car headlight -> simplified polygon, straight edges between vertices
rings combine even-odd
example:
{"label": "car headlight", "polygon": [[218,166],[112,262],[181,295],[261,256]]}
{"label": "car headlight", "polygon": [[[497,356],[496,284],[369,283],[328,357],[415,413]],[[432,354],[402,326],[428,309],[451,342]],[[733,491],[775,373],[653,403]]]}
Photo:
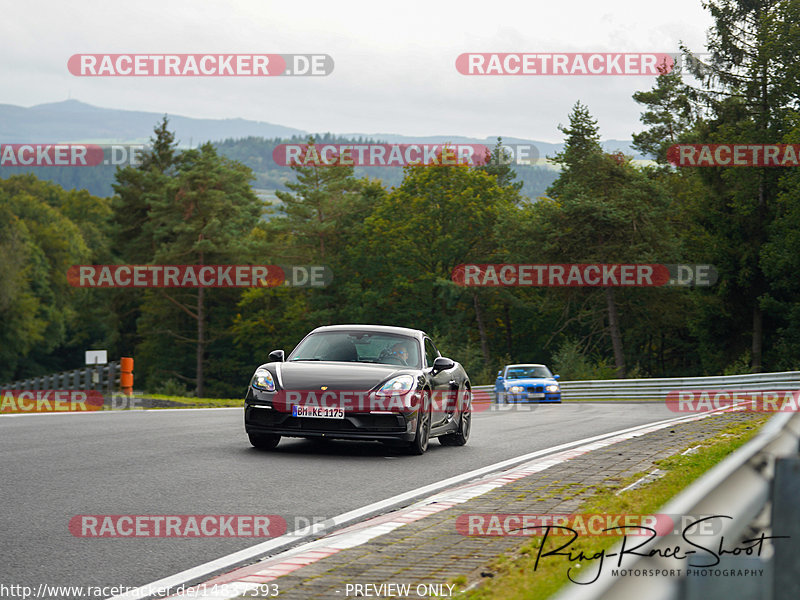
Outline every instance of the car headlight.
{"label": "car headlight", "polygon": [[257,370],[252,379],[251,384],[254,388],[264,391],[275,391],[276,387],[272,374],[268,371],[264,370]]}
{"label": "car headlight", "polygon": [[557,384],[550,384],[545,387],[546,391],[551,392],[558,392],[559,390],[559,385]]}
{"label": "car headlight", "polygon": [[415,381],[411,375],[400,375],[386,382],[376,393],[377,395],[386,396],[394,394],[401,394],[409,391],[414,387]]}
{"label": "car headlight", "polygon": [[525,390],[523,386],[511,386],[508,391],[512,393],[523,393]]}

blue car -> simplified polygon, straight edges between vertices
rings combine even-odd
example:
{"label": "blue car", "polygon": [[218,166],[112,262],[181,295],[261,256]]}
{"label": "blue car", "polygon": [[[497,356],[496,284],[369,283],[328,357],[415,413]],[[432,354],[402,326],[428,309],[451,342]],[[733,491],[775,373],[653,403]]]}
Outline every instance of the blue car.
{"label": "blue car", "polygon": [[545,365],[539,364],[514,364],[505,366],[503,370],[499,371],[495,386],[498,403],[539,402],[561,403],[560,387],[557,381],[560,375],[553,375]]}

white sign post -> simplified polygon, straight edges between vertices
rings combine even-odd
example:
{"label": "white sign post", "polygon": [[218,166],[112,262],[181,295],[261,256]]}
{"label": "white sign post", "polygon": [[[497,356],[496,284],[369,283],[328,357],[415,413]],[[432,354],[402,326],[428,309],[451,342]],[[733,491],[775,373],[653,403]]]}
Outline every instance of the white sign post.
{"label": "white sign post", "polygon": [[94,365],[94,370],[92,374],[92,381],[93,385],[92,387],[96,389],[97,384],[100,382],[100,374],[97,366],[107,364],[107,350],[90,350],[85,352],[85,361],[86,365]]}
{"label": "white sign post", "polygon": [[107,350],[90,350],[85,352],[85,364],[90,365],[107,364]]}

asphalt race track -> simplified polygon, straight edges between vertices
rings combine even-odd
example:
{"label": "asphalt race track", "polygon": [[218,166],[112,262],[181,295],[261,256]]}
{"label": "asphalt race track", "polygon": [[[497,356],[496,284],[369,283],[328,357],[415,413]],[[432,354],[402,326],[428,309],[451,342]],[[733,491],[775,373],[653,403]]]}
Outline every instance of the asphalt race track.
{"label": "asphalt race track", "polygon": [[315,517],[328,518],[455,475],[526,453],[601,434],[677,416],[660,403],[571,403],[474,414],[471,441],[463,448],[445,447],[434,441],[425,455],[416,458],[374,442],[314,442],[284,438],[276,451],[264,452],[251,448],[244,433],[241,409],[141,411],[0,417],[0,529],[5,556],[0,567],[0,583],[7,585],[140,586],[261,542],[265,538],[75,538],[68,530],[69,519],[76,515],[279,515],[285,518],[290,532]]}

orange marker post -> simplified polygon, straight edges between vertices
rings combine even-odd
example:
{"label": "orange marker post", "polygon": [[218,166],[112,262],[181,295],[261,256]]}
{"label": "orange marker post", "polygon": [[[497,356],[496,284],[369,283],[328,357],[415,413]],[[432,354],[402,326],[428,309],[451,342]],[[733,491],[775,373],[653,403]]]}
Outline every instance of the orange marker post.
{"label": "orange marker post", "polygon": [[122,392],[129,396],[132,395],[133,389],[133,368],[134,362],[133,358],[127,357],[122,357],[120,363],[121,374],[120,375],[120,384]]}

